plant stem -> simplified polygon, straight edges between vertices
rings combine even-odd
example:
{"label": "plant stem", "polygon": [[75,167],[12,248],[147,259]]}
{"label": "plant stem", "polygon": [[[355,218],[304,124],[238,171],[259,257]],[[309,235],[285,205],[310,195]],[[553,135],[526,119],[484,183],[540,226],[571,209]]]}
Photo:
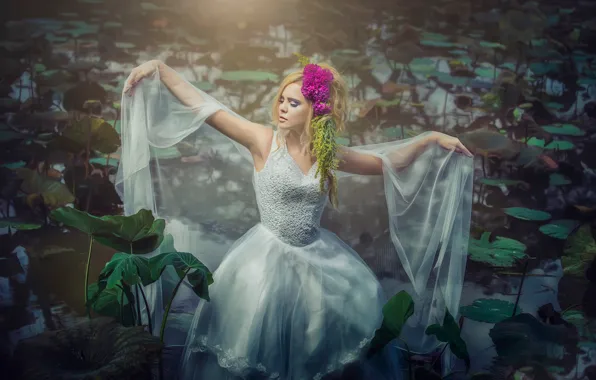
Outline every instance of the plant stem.
{"label": "plant stem", "polygon": [[139,326],[143,326],[142,325],[141,308],[139,294],[139,289],[141,285],[137,284],[136,286],[135,284],[135,301],[136,309],[138,324]]}
{"label": "plant stem", "polygon": [[523,273],[521,281],[520,286],[516,300],[512,314],[512,317],[516,315],[516,313],[521,295],[524,283],[526,276],[527,269],[529,262],[530,261],[526,261],[524,266]]}
{"label": "plant stem", "polygon": [[152,323],[150,311],[147,299],[142,287],[139,287],[146,309],[147,316],[148,322],[149,333],[153,334]]}
{"label": "plant stem", "polygon": [[91,318],[90,305],[88,305],[88,290],[89,272],[90,268],[91,258],[92,247],[94,239],[93,240],[93,235],[89,235],[90,240],[89,242],[89,246],[86,266],[84,284],[84,302],[87,312],[89,320]]}
{"label": "plant stem", "polygon": [[414,380],[413,376],[414,374],[412,370],[411,353],[411,351],[408,344],[403,339],[398,337],[397,339],[403,343],[407,351],[408,357],[408,376],[409,380]]}
{"label": "plant stem", "polygon": [[176,285],[172,293],[172,295],[169,301],[167,306],[161,323],[160,334],[160,340],[163,344],[164,340],[164,335],[167,318],[174,299],[177,292],[184,279],[190,270],[192,268],[188,267],[184,272],[183,277],[182,275],[180,279]]}
{"label": "plant stem", "polygon": [[433,361],[431,364],[431,367],[434,368],[434,365],[435,367],[437,361],[443,356],[443,354],[448,346],[448,342],[447,344],[446,342],[440,353]]}

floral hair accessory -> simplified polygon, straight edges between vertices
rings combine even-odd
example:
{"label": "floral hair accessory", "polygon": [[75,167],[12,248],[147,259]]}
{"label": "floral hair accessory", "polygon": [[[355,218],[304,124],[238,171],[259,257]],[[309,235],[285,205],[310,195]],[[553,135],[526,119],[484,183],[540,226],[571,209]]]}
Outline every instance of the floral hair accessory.
{"label": "floral hair accessory", "polygon": [[313,114],[315,117],[324,115],[331,112],[331,107],[328,103],[330,94],[330,85],[334,78],[330,70],[321,67],[315,64],[309,63],[303,68],[303,82],[301,90],[304,97],[313,103]]}

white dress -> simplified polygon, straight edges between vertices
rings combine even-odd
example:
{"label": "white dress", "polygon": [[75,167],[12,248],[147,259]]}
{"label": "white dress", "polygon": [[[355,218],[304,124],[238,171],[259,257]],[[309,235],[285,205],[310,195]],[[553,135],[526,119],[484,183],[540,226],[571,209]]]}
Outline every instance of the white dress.
{"label": "white dress", "polygon": [[364,351],[382,321],[381,311],[385,301],[382,289],[374,274],[351,248],[331,232],[320,227],[321,216],[326,203],[326,195],[319,190],[319,180],[315,178],[316,162],[305,175],[284,147],[277,148],[274,137],[270,154],[262,170],[254,173],[254,184],[261,221],[235,243],[214,274],[214,282],[210,287],[210,302],[201,302],[193,318],[182,361],[181,379],[220,379],[212,373],[214,368],[199,357],[205,352],[217,356],[218,364],[232,374],[246,378],[259,374],[256,378],[294,380],[320,379],[326,374],[340,369],[348,363],[357,360]]}

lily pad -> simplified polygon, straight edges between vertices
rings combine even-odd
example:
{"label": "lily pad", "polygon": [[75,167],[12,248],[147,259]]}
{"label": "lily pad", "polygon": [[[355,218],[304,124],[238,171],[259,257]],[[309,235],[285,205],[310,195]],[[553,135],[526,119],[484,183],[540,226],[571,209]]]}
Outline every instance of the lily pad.
{"label": "lily pad", "polygon": [[548,224],[542,226],[538,229],[546,235],[551,237],[563,240],[567,239],[569,235],[577,226],[579,222],[575,220],[569,220],[564,219],[560,220],[555,220]]}
{"label": "lily pad", "polygon": [[412,72],[420,74],[431,73],[436,70],[436,63],[432,59],[426,58],[415,58],[410,62],[409,67]]}
{"label": "lily pad", "polygon": [[500,43],[494,42],[484,41],[480,41],[479,43],[481,47],[491,48],[496,49],[506,49],[506,46]]}
{"label": "lily pad", "polygon": [[561,186],[570,184],[571,182],[570,180],[561,174],[557,173],[552,173],[549,177],[549,185],[552,186]]}
{"label": "lily pad", "polygon": [[101,118],[88,117],[80,120],[65,129],[61,136],[58,136],[51,144],[52,148],[64,150],[76,153],[83,151],[89,145],[90,149],[98,151],[106,154],[116,152],[120,144],[120,137],[114,127]]}
{"label": "lily pad", "polygon": [[420,44],[424,46],[433,47],[454,48],[465,47],[460,44],[452,42],[445,41],[429,40],[420,40]]}
{"label": "lily pad", "polygon": [[522,220],[533,221],[544,221],[548,220],[552,217],[548,212],[532,209],[521,207],[511,207],[509,208],[505,208],[504,211],[506,214],[518,219]]}
{"label": "lily pad", "polygon": [[571,124],[563,124],[561,125],[552,125],[542,126],[541,128],[548,133],[557,135],[578,136],[584,136],[585,132],[576,126]]}
{"label": "lily pad", "polygon": [[508,179],[500,178],[482,178],[478,181],[481,183],[488,186],[494,186],[498,187],[503,186],[512,186],[527,185],[527,183],[523,181],[519,180]]}
{"label": "lily pad", "polygon": [[74,201],[74,197],[67,187],[63,183],[41,175],[33,170],[25,168],[18,168],[14,170],[17,176],[24,180],[21,184],[21,190],[25,193],[31,195],[40,195],[45,205],[52,209],[63,206]]}
{"label": "lily pad", "polygon": [[222,73],[220,80],[231,81],[236,81],[259,82],[278,82],[278,75],[274,73],[267,72],[261,71],[229,71]]}
{"label": "lily pad", "polygon": [[526,245],[516,240],[503,237],[496,237],[494,241],[489,241],[491,232],[484,232],[479,240],[470,239],[468,251],[471,260],[491,265],[497,267],[509,267],[514,265],[516,261],[526,257]]}
{"label": "lily pad", "polygon": [[[515,305],[512,303],[504,300],[494,299],[488,299],[480,299],[474,300],[472,305],[462,306],[460,310],[461,315],[472,320],[481,322],[492,323],[497,323],[512,316]],[[522,312],[520,307],[518,306],[516,310],[516,314],[520,314]]]}
{"label": "lily pad", "polygon": [[545,146],[545,142],[543,139],[539,139],[535,137],[531,137],[526,143],[530,146],[534,146],[550,150],[571,150],[576,146],[572,142],[560,140],[555,140]]}
{"label": "lily pad", "polygon": [[42,224],[25,221],[20,220],[12,218],[8,218],[6,219],[0,219],[0,228],[5,228],[9,227],[15,230],[35,230],[41,228]]}

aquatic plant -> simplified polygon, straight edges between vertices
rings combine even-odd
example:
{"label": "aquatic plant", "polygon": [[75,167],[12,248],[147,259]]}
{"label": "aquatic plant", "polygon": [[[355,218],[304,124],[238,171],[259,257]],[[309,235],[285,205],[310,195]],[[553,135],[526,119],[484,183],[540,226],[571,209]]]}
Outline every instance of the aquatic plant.
{"label": "aquatic plant", "polygon": [[[165,222],[163,219],[155,219],[149,210],[143,209],[130,216],[106,216],[98,218],[73,208],[63,207],[52,212],[52,217],[57,221],[88,234],[90,239],[85,278],[85,305],[103,315],[119,318],[123,324],[143,325],[143,318],[141,314],[141,297],[148,315],[146,319],[149,331],[153,332],[153,322],[149,313],[150,309],[142,287],[150,284],[158,280],[166,267],[171,266],[176,270],[179,280],[167,305],[161,325],[159,338],[163,341],[168,314],[177,291],[183,281],[187,280],[196,294],[203,299],[209,300],[208,286],[213,282],[212,274],[200,261],[190,253],[175,251],[170,237],[163,246]],[[118,251],[104,267],[96,284],[89,286],[89,269],[92,247],[94,241]],[[163,252],[148,259],[140,255],[156,251],[161,248]],[[123,310],[125,305],[130,311],[131,320],[125,318]]]}
{"label": "aquatic plant", "polygon": [[24,380],[46,378],[76,380],[99,379],[120,379],[125,380],[150,379],[154,362],[160,355],[163,346],[159,339],[146,332],[142,327],[124,327],[109,317],[100,317],[90,320],[82,319],[72,327],[53,331],[47,331],[30,339],[21,341],[15,351],[13,359],[18,378]]}

